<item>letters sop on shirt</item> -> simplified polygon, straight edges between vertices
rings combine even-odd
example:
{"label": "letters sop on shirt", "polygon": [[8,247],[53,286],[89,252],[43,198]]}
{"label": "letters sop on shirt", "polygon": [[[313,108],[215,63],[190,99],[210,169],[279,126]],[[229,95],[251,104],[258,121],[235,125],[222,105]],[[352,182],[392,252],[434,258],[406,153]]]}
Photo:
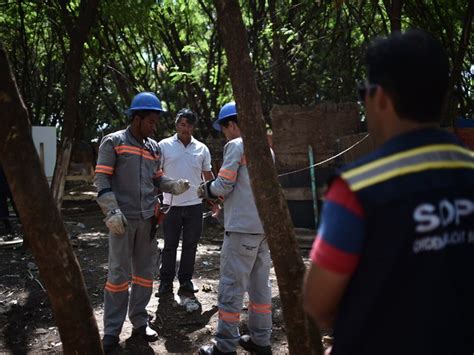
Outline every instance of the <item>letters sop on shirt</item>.
{"label": "letters sop on shirt", "polygon": [[196,196],[196,188],[202,181],[201,175],[203,171],[211,171],[211,156],[207,146],[193,137],[191,138],[191,142],[186,146],[179,140],[177,134],[162,140],[159,143],[162,155],[161,159],[162,163],[162,168],[167,177],[178,179],[183,178],[188,179],[191,184],[191,188],[187,191],[180,195],[171,197],[170,193],[164,193],[164,198],[163,203],[168,205],[177,206],[185,206],[196,205],[202,203],[202,199]]}

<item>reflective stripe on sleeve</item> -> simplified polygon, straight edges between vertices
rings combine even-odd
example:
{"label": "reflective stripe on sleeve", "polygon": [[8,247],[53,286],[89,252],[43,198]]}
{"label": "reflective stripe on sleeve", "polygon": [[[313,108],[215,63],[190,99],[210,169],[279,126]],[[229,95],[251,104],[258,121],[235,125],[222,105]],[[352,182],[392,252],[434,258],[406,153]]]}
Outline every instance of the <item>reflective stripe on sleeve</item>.
{"label": "reflective stripe on sleeve", "polygon": [[95,171],[95,173],[103,173],[109,175],[113,175],[114,169],[114,168],[109,166],[103,165],[97,165]]}
{"label": "reflective stripe on sleeve", "polygon": [[227,180],[234,181],[236,181],[237,176],[237,172],[226,169],[222,169],[222,167],[217,175]]}

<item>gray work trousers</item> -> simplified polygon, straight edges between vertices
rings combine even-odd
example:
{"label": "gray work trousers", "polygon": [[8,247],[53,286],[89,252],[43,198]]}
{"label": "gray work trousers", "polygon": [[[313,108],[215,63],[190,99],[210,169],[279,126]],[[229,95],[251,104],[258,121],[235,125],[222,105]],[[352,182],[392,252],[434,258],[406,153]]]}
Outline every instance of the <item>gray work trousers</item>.
{"label": "gray work trousers", "polygon": [[186,282],[192,279],[194,271],[195,260],[197,245],[202,233],[202,213],[203,209],[202,204],[187,206],[173,206],[167,214],[163,221],[162,225],[164,238],[164,246],[161,255],[161,261],[160,278],[161,282],[173,282],[176,271],[176,256],[181,234],[182,232],[182,248],[178,276],[180,283]]}
{"label": "gray work trousers", "polygon": [[[145,220],[136,220],[128,219],[125,235],[109,234],[108,276],[104,292],[104,334],[108,335],[119,336],[128,311],[129,318],[134,328],[138,328],[148,323],[148,314],[146,309],[152,293],[153,281],[153,272],[156,264],[157,252],[156,237],[151,235],[156,223],[155,217]],[[129,293],[129,284],[131,280],[130,296]]]}
{"label": "gray work trousers", "polygon": [[265,236],[260,234],[249,234],[230,232],[226,232],[224,238],[220,260],[220,277],[218,291],[218,299],[219,317],[216,335],[217,348],[223,352],[231,352],[235,350],[240,337],[239,328],[240,313],[243,303],[243,298],[246,291],[249,295],[248,320],[248,327],[252,341],[256,344],[262,346],[269,346],[272,324],[271,301],[271,287],[269,279],[271,264],[270,251]]}

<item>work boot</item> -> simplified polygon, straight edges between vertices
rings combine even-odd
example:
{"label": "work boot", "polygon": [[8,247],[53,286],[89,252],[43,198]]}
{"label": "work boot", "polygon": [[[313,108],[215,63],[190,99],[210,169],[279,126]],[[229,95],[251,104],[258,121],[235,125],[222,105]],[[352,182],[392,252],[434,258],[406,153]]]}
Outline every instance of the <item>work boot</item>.
{"label": "work boot", "polygon": [[257,355],[272,355],[272,353],[271,346],[260,346],[254,343],[249,335],[242,335],[239,340],[239,344],[246,350],[251,353]]}
{"label": "work boot", "polygon": [[157,298],[166,294],[173,293],[173,284],[174,283],[170,282],[161,281],[159,287],[158,291],[155,295]]}
{"label": "work boot", "polygon": [[223,352],[219,350],[216,346],[217,345],[207,345],[199,348],[198,354],[201,355],[235,355],[237,354],[236,351],[230,352]]}
{"label": "work boot", "polygon": [[137,335],[142,337],[145,341],[149,342],[153,342],[157,340],[158,340],[158,333],[154,330],[153,330],[148,324],[138,328],[134,328],[132,331],[132,335],[136,336]]}
{"label": "work boot", "polygon": [[195,293],[199,291],[199,289],[195,287],[191,280],[190,280],[180,284],[180,287],[178,291],[178,295],[179,295],[183,293]]}
{"label": "work boot", "polygon": [[119,337],[111,335],[104,335],[102,340],[102,344],[104,352],[105,354],[109,353],[115,349],[119,347]]}

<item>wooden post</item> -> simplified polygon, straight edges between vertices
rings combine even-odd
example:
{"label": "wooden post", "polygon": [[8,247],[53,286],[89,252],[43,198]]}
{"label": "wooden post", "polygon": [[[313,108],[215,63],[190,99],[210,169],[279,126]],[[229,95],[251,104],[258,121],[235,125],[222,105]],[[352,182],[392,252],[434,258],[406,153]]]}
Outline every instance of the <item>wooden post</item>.
{"label": "wooden post", "polygon": [[312,197],[313,205],[314,216],[315,224],[315,228],[319,227],[318,226],[318,209],[317,190],[316,179],[315,174],[314,159],[313,149],[311,145],[308,145],[308,152],[310,168],[311,184]]}

